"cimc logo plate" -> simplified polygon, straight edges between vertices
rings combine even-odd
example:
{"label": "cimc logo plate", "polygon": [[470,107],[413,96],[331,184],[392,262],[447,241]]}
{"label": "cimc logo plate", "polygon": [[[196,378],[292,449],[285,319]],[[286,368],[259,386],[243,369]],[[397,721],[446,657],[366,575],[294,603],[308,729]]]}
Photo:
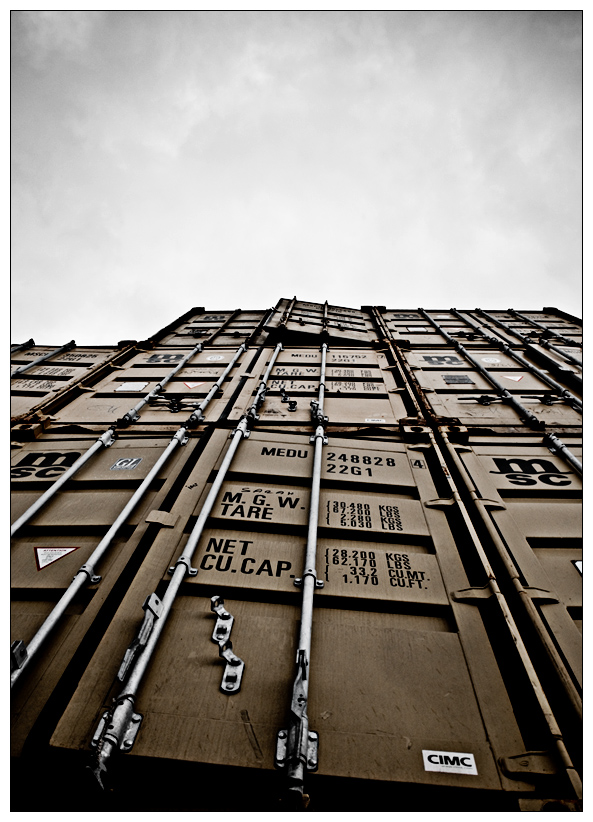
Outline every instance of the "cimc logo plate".
{"label": "cimc logo plate", "polygon": [[473,754],[469,753],[456,752],[432,750],[422,750],[425,771],[478,775],[478,773]]}

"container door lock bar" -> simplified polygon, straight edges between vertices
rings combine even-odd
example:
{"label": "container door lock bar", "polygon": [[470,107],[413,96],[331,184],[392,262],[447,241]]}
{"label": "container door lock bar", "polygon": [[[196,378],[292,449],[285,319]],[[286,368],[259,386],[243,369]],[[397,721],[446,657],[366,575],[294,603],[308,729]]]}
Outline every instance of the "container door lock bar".
{"label": "container door lock bar", "polygon": [[145,646],[152,631],[156,620],[159,619],[162,612],[162,604],[159,598],[153,593],[147,597],[142,607],[145,612],[145,615],[137,636],[126,651],[121,665],[116,678],[123,683],[135,659]]}
{"label": "container door lock bar", "polygon": [[237,693],[240,689],[242,677],[245,665],[243,661],[233,653],[230,635],[235,618],[224,608],[224,599],[220,596],[212,596],[211,601],[211,610],[218,616],[212,635],[211,640],[219,646],[219,656],[227,662],[223,675],[220,690],[226,694]]}
{"label": "container door lock bar", "polygon": [[289,780],[289,788],[302,793],[302,769],[311,772],[317,771],[318,765],[319,733],[309,730],[309,722],[307,714],[306,674],[307,670],[307,661],[303,651],[299,651],[297,663],[297,674],[294,685],[290,713],[290,721],[289,728],[280,730],[277,735],[275,762],[275,767],[279,769],[286,769]]}

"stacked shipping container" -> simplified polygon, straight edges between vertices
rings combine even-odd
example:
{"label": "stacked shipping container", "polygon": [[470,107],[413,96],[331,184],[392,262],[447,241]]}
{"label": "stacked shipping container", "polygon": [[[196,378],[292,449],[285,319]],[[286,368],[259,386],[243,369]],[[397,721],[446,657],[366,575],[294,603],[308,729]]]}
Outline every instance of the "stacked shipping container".
{"label": "stacked shipping container", "polygon": [[[56,388],[24,385],[15,375],[17,403],[13,422],[14,806],[19,810],[129,809],[198,810],[578,810],[580,797],[581,635],[581,330],[578,321],[550,308],[537,312],[389,310],[370,306],[358,310],[293,300],[266,311],[191,311],[144,343],[126,341],[114,349],[84,349],[84,366],[69,368]],[[37,349],[14,351],[14,366],[29,363],[31,381],[47,378],[51,362],[74,364],[75,347],[34,365]],[[43,765],[43,798],[27,796],[21,786]],[[89,779],[72,791],[72,772]]]}

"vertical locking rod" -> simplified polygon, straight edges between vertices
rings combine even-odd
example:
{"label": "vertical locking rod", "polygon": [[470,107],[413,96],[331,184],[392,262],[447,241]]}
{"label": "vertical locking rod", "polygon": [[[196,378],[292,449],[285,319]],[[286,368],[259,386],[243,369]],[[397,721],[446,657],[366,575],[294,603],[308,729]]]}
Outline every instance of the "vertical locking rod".
{"label": "vertical locking rod", "polygon": [[117,535],[117,533],[144,495],[152,482],[178,445],[187,443],[187,430],[183,427],[178,430],[169,443],[167,447],[128,502],[108,531],[83,566],[79,569],[72,582],[50,613],[35,635],[26,647],[26,657],[21,666],[11,673],[11,687],[15,684],[43,643],[55,627],[78,592],[89,580],[93,583],[100,582],[100,577],[95,574],[94,568]]}
{"label": "vertical locking rod", "polygon": [[195,355],[203,350],[203,344],[199,343],[194,349],[184,356],[177,366],[173,369],[149,392],[131,409],[123,415],[123,416],[118,422],[118,426],[125,427],[138,419],[138,412],[148,403],[159,394],[168,383],[187,363]]}
{"label": "vertical locking rod", "polygon": [[558,383],[545,372],[538,368],[513,349],[504,341],[494,337],[483,328],[473,321],[469,316],[465,316],[460,312],[453,308],[450,311],[463,322],[467,323],[481,336],[492,345],[498,348],[511,358],[515,360],[535,376],[550,386],[560,396],[564,399],[578,412],[582,414],[582,401],[577,397]]}
{"label": "vertical locking rod", "polygon": [[312,420],[317,427],[312,438],[314,442],[314,458],[308,524],[308,531],[304,567],[301,581],[302,589],[301,621],[296,660],[297,666],[292,695],[288,731],[279,731],[279,742],[286,738],[284,760],[277,760],[277,764],[286,768],[289,798],[294,806],[303,806],[304,773],[317,767],[316,739],[318,734],[310,732],[307,712],[309,687],[314,591],[324,583],[317,581],[316,561],[321,469],[323,445],[327,443],[325,428],[328,419],[324,416],[324,401],[327,347],[325,343],[321,346],[322,354],[321,371],[318,400],[311,403]]}
{"label": "vertical locking rod", "polygon": [[[186,575],[196,576],[197,572],[192,566],[192,558],[239,445],[243,438],[248,437],[254,419],[253,415],[245,414],[231,436],[231,442],[181,555],[170,570],[172,576],[161,602],[161,609],[159,619],[155,621],[147,641],[135,658],[132,666],[126,674],[126,684],[109,712],[109,721],[102,724],[107,729],[99,734],[94,766],[92,770],[99,783],[103,787],[103,778],[107,764],[114,752],[121,748],[134,716],[133,709],[135,700],[143,678],[153,655],[180,587]],[[265,397],[265,382],[258,390],[255,401],[250,410],[259,408]],[[266,380],[283,345],[278,344],[272,356],[266,375]]]}
{"label": "vertical locking rod", "polygon": [[509,313],[516,317],[541,330],[547,337],[551,337],[557,339],[563,343],[564,345],[578,347],[578,344],[574,342],[574,340],[567,338],[560,334],[555,332],[544,325],[536,321],[529,318],[523,314],[513,309],[508,309]]}
{"label": "vertical locking rod", "polygon": [[75,475],[91,458],[97,451],[111,446],[115,440],[114,429],[112,427],[99,437],[95,443],[65,472],[11,525],[11,537],[43,507],[71,477]]}
{"label": "vertical locking rod", "polygon": [[22,350],[26,349],[35,345],[33,338],[30,339],[23,343],[12,346],[10,352],[11,356]]}
{"label": "vertical locking rod", "polygon": [[38,365],[42,362],[50,358],[58,355],[75,347],[75,341],[72,340],[61,347],[39,357],[29,363],[19,367],[11,374],[11,379]]}
{"label": "vertical locking rod", "polygon": [[506,403],[514,408],[522,419],[532,428],[539,429],[545,427],[545,422],[541,420],[527,409],[480,363],[456,340],[435,321],[428,314],[424,309],[420,308],[418,310],[427,321],[460,353],[471,363],[473,367],[477,370],[493,385],[501,399]]}
{"label": "vertical locking rod", "polygon": [[[520,339],[526,344],[530,344],[529,340],[526,336],[516,329],[514,329],[484,310],[478,308],[476,311],[479,315],[485,317],[506,332]],[[568,353],[555,346],[541,337],[538,344],[545,348],[550,350],[582,369],[582,361]],[[557,366],[560,364],[550,358],[550,363]]]}
{"label": "vertical locking rod", "polygon": [[[582,782],[569,754],[559,725],[547,698],[507,602],[500,589],[493,569],[467,510],[461,498],[438,445],[434,434],[431,430],[429,434],[434,452],[450,487],[451,493],[462,516],[488,581],[489,587],[497,602],[520,658],[549,731],[562,766],[577,798],[582,798]],[[440,430],[440,434],[452,456],[454,450],[445,432]]]}

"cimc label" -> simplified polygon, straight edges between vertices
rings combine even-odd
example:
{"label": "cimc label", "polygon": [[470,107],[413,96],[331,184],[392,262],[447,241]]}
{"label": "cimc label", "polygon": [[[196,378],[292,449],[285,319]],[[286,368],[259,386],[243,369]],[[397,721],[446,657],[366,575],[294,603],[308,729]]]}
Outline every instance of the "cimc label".
{"label": "cimc label", "polygon": [[468,753],[432,750],[422,750],[425,771],[478,775],[478,773],[473,754]]}

